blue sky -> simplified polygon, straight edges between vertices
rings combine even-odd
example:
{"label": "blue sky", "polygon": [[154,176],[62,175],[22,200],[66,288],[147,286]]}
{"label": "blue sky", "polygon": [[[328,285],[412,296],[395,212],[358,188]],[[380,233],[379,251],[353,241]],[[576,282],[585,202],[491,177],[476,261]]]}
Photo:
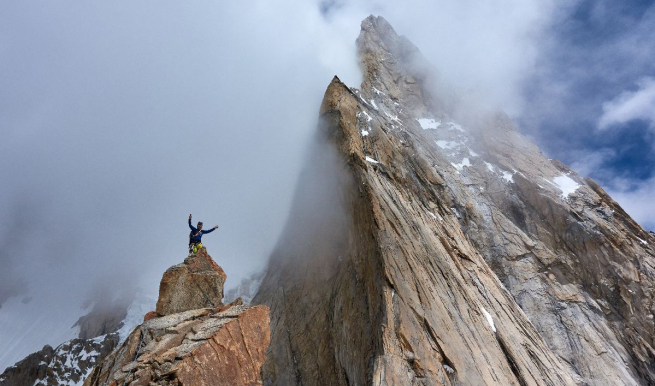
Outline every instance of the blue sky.
{"label": "blue sky", "polygon": [[522,129],[534,138],[546,153],[572,166],[578,171],[595,179],[639,221],[648,229],[655,230],[655,211],[652,198],[655,194],[655,151],[655,86],[652,80],[655,75],[655,7],[653,1],[585,1],[577,3],[566,16],[553,22],[546,42],[542,45],[538,70],[523,83],[527,108],[519,119]]}

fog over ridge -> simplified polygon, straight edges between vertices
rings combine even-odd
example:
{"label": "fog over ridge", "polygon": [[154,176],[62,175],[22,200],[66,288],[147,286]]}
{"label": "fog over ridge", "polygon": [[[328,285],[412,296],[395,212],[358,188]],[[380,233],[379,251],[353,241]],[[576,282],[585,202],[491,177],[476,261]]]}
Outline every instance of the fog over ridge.
{"label": "fog over ridge", "polygon": [[48,318],[56,325],[69,325],[85,311],[80,308],[89,298],[138,288],[155,296],[161,273],[186,255],[188,213],[207,227],[219,225],[219,230],[202,238],[211,255],[226,270],[229,288],[254,271],[262,269],[288,217],[296,182],[315,131],[322,94],[335,74],[350,87],[359,87],[361,76],[354,48],[361,20],[371,13],[385,17],[399,34],[407,36],[439,71],[439,76],[458,87],[479,104],[504,110],[520,121],[528,115],[535,129],[527,133],[538,139],[540,110],[525,93],[525,84],[545,68],[544,54],[557,45],[551,28],[570,17],[579,1],[563,7],[554,1],[505,0],[492,4],[476,0],[409,1],[401,3],[374,0],[338,1],[256,1],[232,3],[156,1],[92,3],[74,0],[4,3],[0,5],[0,193],[0,325],[0,346],[14,348],[0,356],[0,370],[47,343],[57,345],[60,332],[39,328]]}

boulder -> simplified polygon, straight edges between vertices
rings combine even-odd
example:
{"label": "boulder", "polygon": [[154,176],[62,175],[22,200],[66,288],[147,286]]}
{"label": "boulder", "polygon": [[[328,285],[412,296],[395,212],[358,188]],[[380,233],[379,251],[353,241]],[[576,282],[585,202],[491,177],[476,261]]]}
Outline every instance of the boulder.
{"label": "boulder", "polygon": [[197,309],[222,307],[223,291],[226,275],[222,268],[214,261],[203,246],[198,252],[187,257],[183,263],[172,266],[165,272],[160,283],[159,296],[156,307],[157,316],[162,316]]}

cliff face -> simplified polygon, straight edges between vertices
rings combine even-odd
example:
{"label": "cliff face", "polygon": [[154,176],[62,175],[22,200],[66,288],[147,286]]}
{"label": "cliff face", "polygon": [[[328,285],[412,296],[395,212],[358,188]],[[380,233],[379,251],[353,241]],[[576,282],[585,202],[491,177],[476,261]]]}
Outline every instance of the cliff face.
{"label": "cliff face", "polygon": [[263,371],[265,384],[377,385],[388,384],[443,385],[646,384],[655,383],[653,300],[655,239],[635,223],[593,180],[583,179],[560,162],[546,159],[536,147],[518,133],[509,118],[500,113],[468,113],[454,97],[441,90],[417,48],[396,33],[383,18],[366,18],[357,44],[365,77],[360,90],[350,89],[335,78],[326,91],[320,113],[319,140],[330,144],[328,150],[316,153],[300,181],[294,208],[255,300],[271,306],[271,341]]}

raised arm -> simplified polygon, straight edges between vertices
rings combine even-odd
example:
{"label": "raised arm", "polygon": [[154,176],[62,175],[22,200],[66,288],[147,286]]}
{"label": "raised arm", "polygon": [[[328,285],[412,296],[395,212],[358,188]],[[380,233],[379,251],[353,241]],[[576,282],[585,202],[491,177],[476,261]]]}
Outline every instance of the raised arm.
{"label": "raised arm", "polygon": [[212,232],[219,227],[217,226],[213,227],[212,229],[208,230],[202,230],[201,232],[204,234]]}
{"label": "raised arm", "polygon": [[192,218],[191,213],[189,216],[188,222],[189,228],[193,231],[197,231],[197,229],[196,228],[192,226],[191,222]]}

